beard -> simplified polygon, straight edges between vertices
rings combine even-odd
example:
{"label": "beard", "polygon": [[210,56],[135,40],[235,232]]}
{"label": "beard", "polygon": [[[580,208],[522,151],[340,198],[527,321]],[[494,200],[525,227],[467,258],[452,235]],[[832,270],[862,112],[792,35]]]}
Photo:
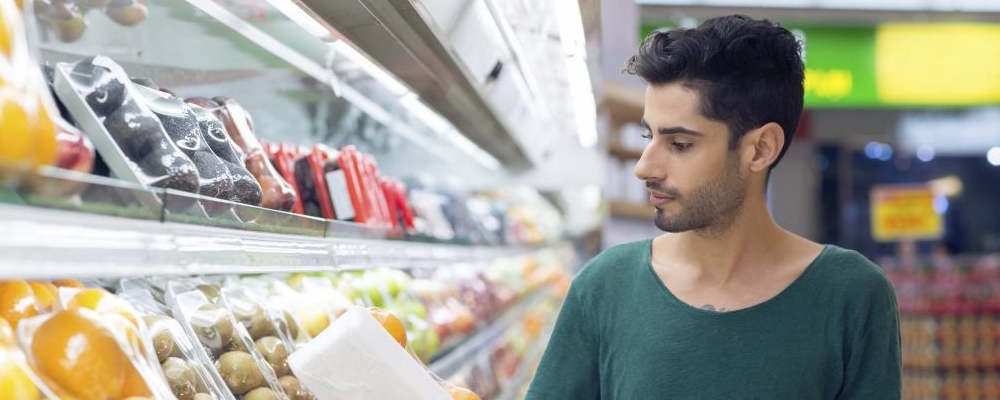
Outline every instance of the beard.
{"label": "beard", "polygon": [[689,231],[722,231],[729,227],[736,218],[741,208],[746,195],[746,181],[739,173],[738,157],[734,154],[729,154],[726,163],[720,172],[686,195],[682,195],[676,190],[663,190],[654,183],[647,182],[647,187],[669,194],[676,199],[675,203],[681,210],[674,214],[668,214],[658,207],[655,208],[654,224],[662,231],[673,233]]}

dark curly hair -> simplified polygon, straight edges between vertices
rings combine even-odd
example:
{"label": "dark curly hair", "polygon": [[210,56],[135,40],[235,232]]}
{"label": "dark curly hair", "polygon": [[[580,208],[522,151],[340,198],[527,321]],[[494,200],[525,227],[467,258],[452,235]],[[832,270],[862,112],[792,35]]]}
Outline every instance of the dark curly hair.
{"label": "dark curly hair", "polygon": [[800,42],[790,31],[768,20],[758,20],[742,15],[730,15],[707,20],[695,28],[652,32],[643,42],[636,53],[626,63],[623,72],[639,76],[649,85],[654,86],[677,82],[699,93],[702,100],[699,110],[708,118],[724,122],[730,131],[730,148],[734,150],[743,134],[770,122],[775,122],[784,129],[785,143],[772,167],[782,158],[791,142],[803,107],[803,93],[804,66],[800,54]]}

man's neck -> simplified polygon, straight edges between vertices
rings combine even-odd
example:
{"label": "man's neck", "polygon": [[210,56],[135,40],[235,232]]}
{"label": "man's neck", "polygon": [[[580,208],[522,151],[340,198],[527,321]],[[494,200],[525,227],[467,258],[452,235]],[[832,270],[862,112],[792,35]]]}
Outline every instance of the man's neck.
{"label": "man's neck", "polygon": [[782,248],[791,235],[775,224],[762,201],[755,203],[747,203],[740,214],[723,229],[710,229],[672,234],[664,234],[654,240],[653,252],[655,257],[685,271],[695,281],[708,286],[719,287],[752,279],[766,271],[761,271],[762,266],[773,265],[779,255],[774,251]]}

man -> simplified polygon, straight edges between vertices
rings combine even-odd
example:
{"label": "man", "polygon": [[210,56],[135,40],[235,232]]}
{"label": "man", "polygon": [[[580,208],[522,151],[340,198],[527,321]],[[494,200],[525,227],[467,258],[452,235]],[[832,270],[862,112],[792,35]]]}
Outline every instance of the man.
{"label": "man", "polygon": [[647,240],[616,246],[595,257],[574,280],[527,396],[528,400],[790,399],[900,399],[901,373],[897,307],[891,284],[875,265],[854,251],[815,243],[784,230],[773,221],[766,206],[766,187],[770,169],[775,166],[789,146],[803,106],[803,65],[798,41],[789,31],[766,20],[754,20],[742,15],[711,19],[696,28],[652,33],[628,62],[624,71],[640,76],[647,84],[643,121],[649,141],[634,170],[637,177],[645,181],[655,213],[653,222],[666,234]]}

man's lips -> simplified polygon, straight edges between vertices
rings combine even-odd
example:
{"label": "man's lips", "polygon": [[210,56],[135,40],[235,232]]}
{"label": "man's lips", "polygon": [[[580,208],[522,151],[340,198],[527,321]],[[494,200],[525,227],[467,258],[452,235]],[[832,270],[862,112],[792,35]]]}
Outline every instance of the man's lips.
{"label": "man's lips", "polygon": [[652,205],[657,207],[666,204],[675,200],[675,198],[667,195],[651,192],[649,192],[649,200]]}

